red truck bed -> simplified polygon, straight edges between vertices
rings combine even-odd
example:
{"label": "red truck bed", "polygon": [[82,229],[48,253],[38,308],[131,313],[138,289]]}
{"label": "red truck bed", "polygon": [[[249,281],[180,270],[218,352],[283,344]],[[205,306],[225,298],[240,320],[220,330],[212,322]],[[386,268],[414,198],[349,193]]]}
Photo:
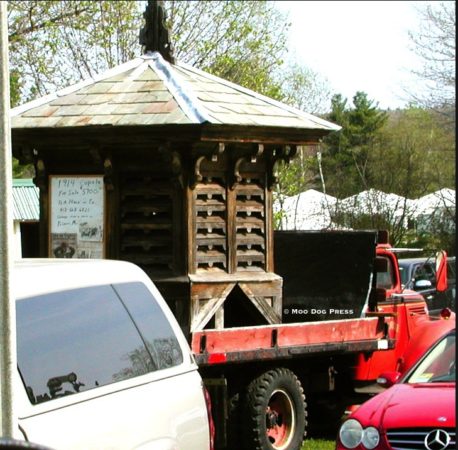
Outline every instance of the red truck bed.
{"label": "red truck bed", "polygon": [[245,327],[216,330],[206,330],[192,333],[191,347],[199,366],[225,363],[285,358],[292,358],[296,356],[321,352],[357,352],[391,348],[393,343],[385,338],[384,318],[360,318],[356,319],[336,320],[329,321]]}

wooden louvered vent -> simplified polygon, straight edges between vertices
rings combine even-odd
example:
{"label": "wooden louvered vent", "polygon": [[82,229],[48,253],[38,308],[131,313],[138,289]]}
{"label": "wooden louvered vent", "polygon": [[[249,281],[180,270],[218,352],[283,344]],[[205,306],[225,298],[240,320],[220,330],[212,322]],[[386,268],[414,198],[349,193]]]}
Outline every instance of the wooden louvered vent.
{"label": "wooden louvered vent", "polygon": [[149,273],[166,274],[171,272],[173,260],[173,212],[172,189],[169,180],[162,180],[146,176],[126,175],[120,179],[120,210],[121,214],[120,247],[122,259],[138,264]]}
{"label": "wooden louvered vent", "polygon": [[228,260],[227,257],[227,221],[226,206],[227,202],[226,189],[222,183],[213,181],[209,183],[199,183],[195,188],[195,203],[196,215],[195,232],[196,246],[195,269],[201,269],[214,268],[227,271]]}
{"label": "wooden louvered vent", "polygon": [[245,182],[236,186],[236,264],[237,270],[265,270],[265,209],[264,202],[265,198],[264,191],[260,184],[256,183],[249,184]]}

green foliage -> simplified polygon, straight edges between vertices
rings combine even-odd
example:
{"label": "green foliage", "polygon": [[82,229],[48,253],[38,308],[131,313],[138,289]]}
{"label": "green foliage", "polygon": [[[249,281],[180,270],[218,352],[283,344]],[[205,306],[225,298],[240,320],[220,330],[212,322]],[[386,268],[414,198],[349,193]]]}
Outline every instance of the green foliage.
{"label": "green foliage", "polygon": [[[289,24],[285,15],[277,10],[274,2],[264,1],[184,1],[170,0],[164,2],[175,58],[179,60],[270,97],[304,108],[308,111],[315,110],[329,97],[325,81],[312,71],[297,64],[288,67],[284,62]],[[140,55],[139,31],[144,24],[143,13],[146,1],[59,1],[55,0],[37,1],[9,1],[9,31],[11,66],[22,83],[14,90],[21,93],[21,101],[30,100],[94,75]],[[298,83],[303,85],[302,90],[298,91]]]}
{"label": "green foliage", "polygon": [[10,1],[8,6],[9,14],[8,18],[11,68],[19,73],[22,81],[22,98],[26,100],[41,96],[80,80],[94,75],[139,54],[138,33],[142,19],[139,2],[125,1],[76,1],[68,2],[52,0],[42,1],[28,1]]}
{"label": "green foliage", "polygon": [[274,195],[274,199],[280,206],[280,210],[274,213],[274,227],[279,230],[282,218],[283,197],[288,196],[293,196],[311,188],[318,188],[318,179],[316,170],[314,170],[316,166],[316,146],[303,146],[298,148],[298,154],[288,163],[282,161],[278,163],[276,175],[277,179],[276,187]]}
{"label": "green foliage", "polygon": [[15,158],[12,159],[13,178],[32,178],[34,175],[34,170],[32,165],[20,165],[18,160]]}
{"label": "green foliage", "polygon": [[308,67],[292,62],[287,67],[280,66],[280,70],[276,70],[275,77],[282,89],[278,96],[272,96],[283,102],[301,110],[314,114],[323,114],[329,111],[331,92],[327,79],[322,76]]}
{"label": "green foliage", "polygon": [[408,198],[417,198],[445,187],[454,188],[455,172],[455,145],[454,134],[443,123],[440,117],[428,110],[412,107],[408,109],[391,113],[388,121],[381,132],[379,142],[373,148],[369,157],[372,176],[372,187],[387,192],[392,192]]}
{"label": "green foliage", "polygon": [[171,33],[177,59],[245,87],[274,98],[281,98],[281,84],[272,77],[275,68],[283,64],[282,58],[286,49],[286,42],[289,25],[284,15],[277,10],[273,2],[259,1],[234,2],[230,1],[204,2],[185,2],[173,0],[165,2],[168,14]]}
{"label": "green foliage", "polygon": [[324,139],[325,149],[323,156],[323,169],[326,174],[334,174],[332,178],[327,180],[328,193],[339,198],[347,197],[369,188],[372,181],[372,173],[368,164],[369,155],[378,141],[380,132],[387,119],[387,113],[378,109],[378,104],[368,98],[365,92],[357,92],[353,99],[353,107],[349,106],[347,100],[339,94],[333,97],[331,103],[332,110],[327,119],[342,126],[342,130],[332,133]]}
{"label": "green foliage", "polygon": [[439,228],[430,232],[422,232],[418,233],[414,232],[410,232],[405,238],[401,244],[406,247],[419,248],[423,248],[423,254],[427,256],[433,254],[439,250],[445,250],[449,256],[456,256],[456,232],[447,232],[439,227]]}
{"label": "green foliage", "polygon": [[20,101],[21,91],[21,85],[20,76],[18,72],[14,70],[10,72],[10,103],[11,107],[14,107],[18,105]]}
{"label": "green foliage", "polygon": [[298,153],[295,158],[288,163],[282,162],[279,163],[277,172],[278,182],[277,184],[278,188],[277,192],[287,196],[295,195],[313,186],[317,183],[316,172],[312,169],[316,166],[315,147],[313,146],[303,146],[298,148]]}

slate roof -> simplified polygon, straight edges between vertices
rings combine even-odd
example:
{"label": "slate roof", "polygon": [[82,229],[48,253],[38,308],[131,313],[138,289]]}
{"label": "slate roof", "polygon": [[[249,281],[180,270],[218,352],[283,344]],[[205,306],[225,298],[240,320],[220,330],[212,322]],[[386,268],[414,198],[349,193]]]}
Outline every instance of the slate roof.
{"label": "slate roof", "polygon": [[13,179],[13,188],[12,192],[13,196],[13,220],[20,221],[39,221],[39,190],[33,183],[31,179]]}
{"label": "slate roof", "polygon": [[341,128],[337,125],[281,103],[182,63],[171,64],[164,60],[157,51],[135,59],[109,70],[104,73],[54,93],[12,109],[12,129],[51,127],[52,128],[98,125],[114,125],[118,126],[180,124],[205,124],[280,127],[333,131]]}

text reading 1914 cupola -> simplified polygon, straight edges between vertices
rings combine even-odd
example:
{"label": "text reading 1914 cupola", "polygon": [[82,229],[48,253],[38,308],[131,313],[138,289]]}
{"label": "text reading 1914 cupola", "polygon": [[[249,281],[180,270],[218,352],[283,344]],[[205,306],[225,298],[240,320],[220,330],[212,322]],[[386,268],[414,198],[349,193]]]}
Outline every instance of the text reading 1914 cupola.
{"label": "text reading 1914 cupola", "polygon": [[33,163],[36,171],[35,182],[40,189],[40,251],[42,256],[57,257],[55,250],[64,242],[75,249],[74,257],[101,257],[131,261],[141,266],[156,283],[186,331],[233,326],[277,323],[281,320],[282,279],[273,272],[273,248],[272,189],[275,182],[275,164],[281,159],[288,160],[295,154],[297,146],[315,143],[337,126],[174,60],[161,2],[148,2],[140,38],[145,54],[68,88],[16,108],[12,112],[12,135],[14,156],[24,163]]}

